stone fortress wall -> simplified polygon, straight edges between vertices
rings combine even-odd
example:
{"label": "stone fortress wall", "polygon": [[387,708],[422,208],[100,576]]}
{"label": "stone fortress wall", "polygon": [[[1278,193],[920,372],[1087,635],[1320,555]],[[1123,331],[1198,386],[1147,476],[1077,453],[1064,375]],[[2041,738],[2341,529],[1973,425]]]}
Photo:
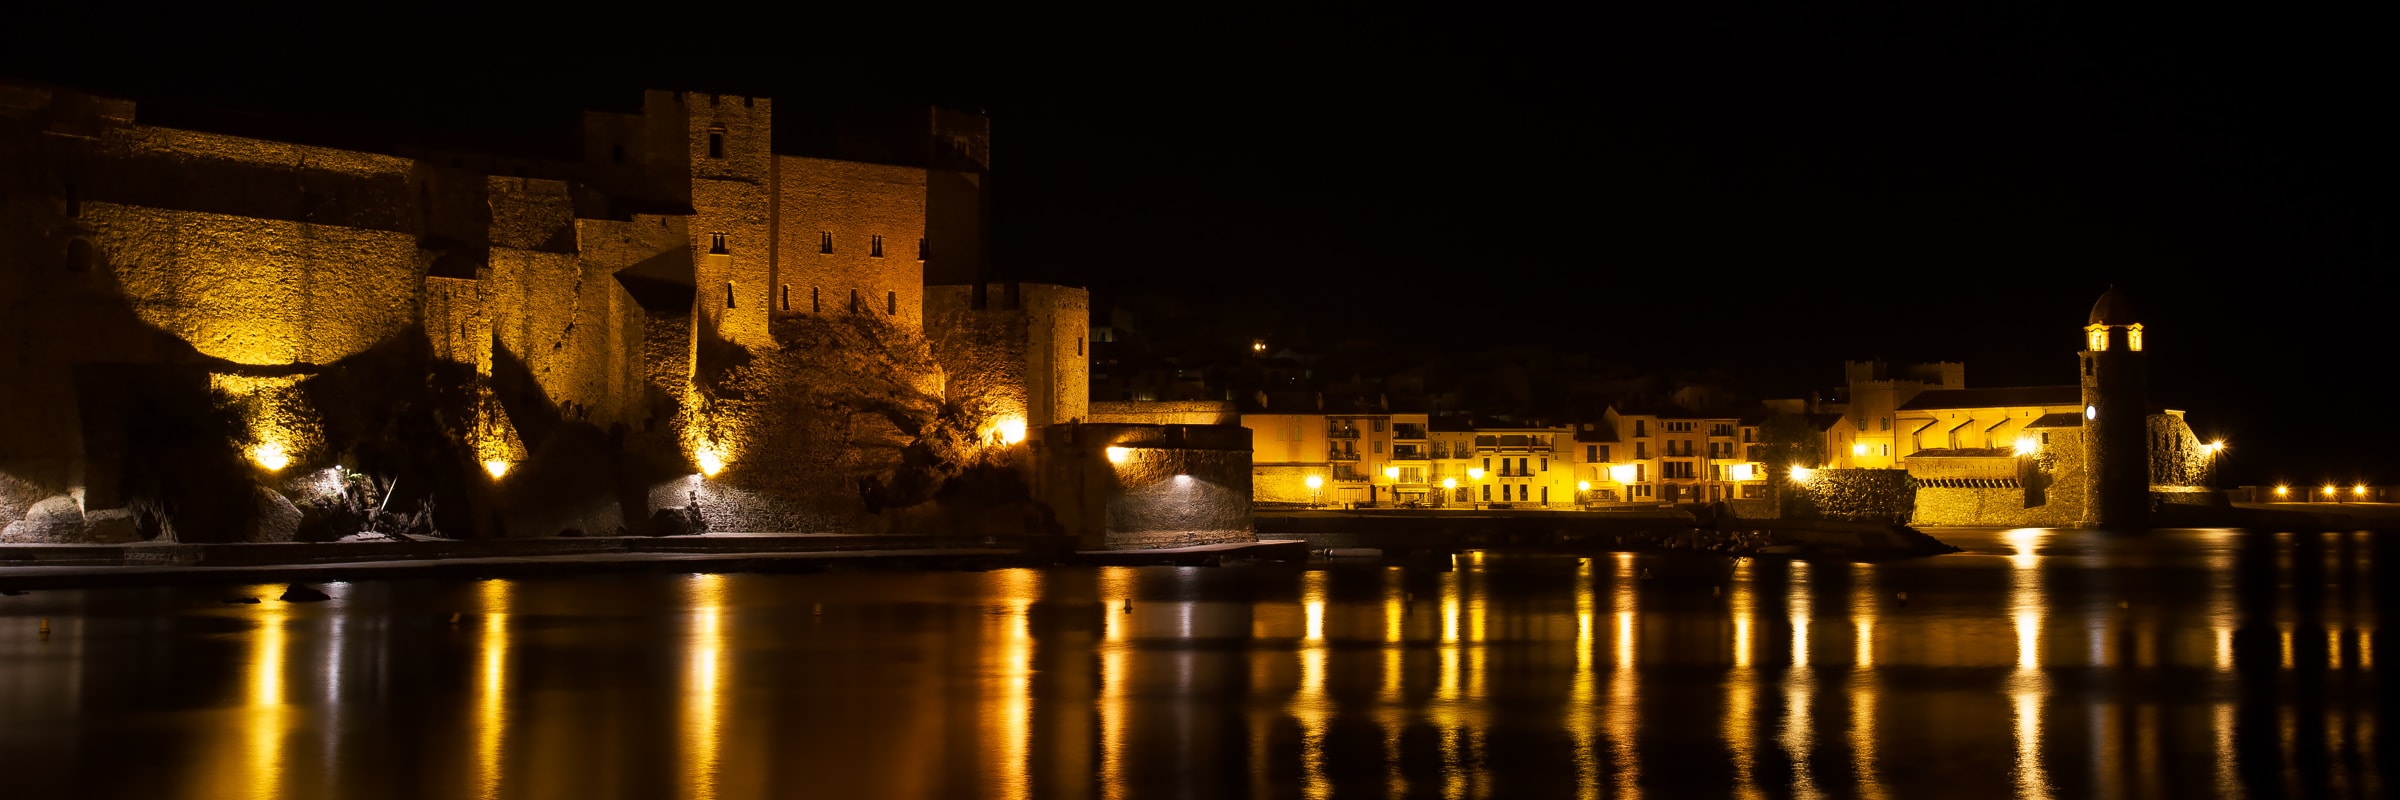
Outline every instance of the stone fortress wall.
{"label": "stone fortress wall", "polygon": [[[980,167],[988,162],[988,124],[975,117],[936,126],[955,155],[930,170],[773,154],[773,103],[764,97],[646,92],[640,112],[585,114],[578,162],[516,167],[522,177],[483,174],[461,157],[388,155],[141,125],[132,103],[62,90],[0,86],[0,337],[12,381],[1,382],[0,519],[9,540],[88,541],[101,537],[82,518],[142,499],[140,538],[284,540],[307,523],[270,525],[337,467],[401,477],[398,500],[433,500],[450,535],[545,535],[633,528],[712,483],[711,526],[820,525],[875,529],[854,495],[772,479],[778,461],[817,459],[849,477],[898,468],[889,442],[814,442],[802,452],[712,450],[710,427],[787,425],[821,410],[793,397],[766,403],[797,379],[761,371],[835,375],[859,354],[813,350],[773,321],[855,313],[881,316],[880,341],[926,354],[927,318],[946,315],[951,365],[923,359],[893,381],[939,398],[945,373],[1007,399],[1022,426],[1084,418],[1087,299],[1079,288],[1009,284],[1006,304],[939,303],[927,295],[921,240],[980,246]],[[217,502],[142,465],[160,458],[217,465],[229,484],[263,487],[261,499]],[[225,432],[184,440],[123,432],[157,403],[197,421],[226,416]],[[957,231],[928,223],[936,194]],[[712,416],[712,409],[744,403],[748,417]],[[981,274],[979,252],[953,258]],[[116,514],[105,537],[126,538]]]}

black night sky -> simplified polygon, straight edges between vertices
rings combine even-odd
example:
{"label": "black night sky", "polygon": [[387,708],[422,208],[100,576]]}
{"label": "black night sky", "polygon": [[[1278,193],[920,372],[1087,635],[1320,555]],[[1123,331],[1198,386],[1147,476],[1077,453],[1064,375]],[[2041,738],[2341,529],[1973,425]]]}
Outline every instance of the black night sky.
{"label": "black night sky", "polygon": [[629,104],[645,86],[774,96],[780,129],[857,104],[931,102],[985,109],[994,118],[994,259],[1002,276],[1089,285],[1101,301],[1162,292],[1235,310],[1262,335],[1376,339],[1411,350],[1546,347],[1637,370],[1729,369],[1780,395],[1834,385],[1844,358],[1966,360],[1970,385],[2070,384],[2079,328],[2093,299],[2112,283],[2138,292],[2152,330],[2154,396],[2233,444],[2228,477],[2242,482],[2377,479],[2400,440],[2377,397],[2391,367],[2389,76],[2400,72],[2370,11],[2186,6],[2152,12],[1908,6],[1834,11],[1721,7],[1564,12],[1548,7],[1368,4],[1298,11],[1277,4],[1115,5],[1071,9],[655,5],[628,9],[505,6],[261,7],[195,3],[159,8],[81,6],[28,11],[0,32],[0,77],[90,88],[146,103],[331,117],[416,135],[564,138],[574,109]]}

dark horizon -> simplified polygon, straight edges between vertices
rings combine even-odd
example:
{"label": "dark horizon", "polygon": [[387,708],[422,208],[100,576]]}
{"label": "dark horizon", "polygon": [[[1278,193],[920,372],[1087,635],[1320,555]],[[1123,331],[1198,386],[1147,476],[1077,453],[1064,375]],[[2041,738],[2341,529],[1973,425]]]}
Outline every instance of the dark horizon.
{"label": "dark horizon", "polygon": [[992,257],[999,277],[1088,285],[1100,301],[1156,293],[1257,310],[1262,326],[1304,324],[1316,340],[1366,339],[1419,351],[1538,346],[1640,371],[1726,369],[1773,395],[1833,386],[1845,359],[1965,361],[1970,386],[2072,383],[2079,328],[2094,298],[2112,284],[2136,293],[2151,320],[2154,400],[2189,412],[2196,433],[2230,440],[2227,480],[2237,482],[2391,480],[2384,464],[2400,437],[2381,425],[2328,437],[2329,420],[2369,418],[2375,342],[2385,341],[2377,267],[2390,264],[2387,127],[2370,109],[2378,59],[2364,20],[2273,18],[2189,8],[2176,17],[1925,9],[1803,17],[1785,9],[1723,15],[1652,9],[1593,19],[1456,19],[1436,7],[1333,11],[1177,9],[1098,35],[1098,16],[1061,12],[818,13],[777,40],[774,26],[464,8],[379,16],[174,6],[26,11],[0,40],[0,78],[49,82],[164,105],[314,117],[520,146],[579,109],[624,105],[646,87],[774,96],[781,129],[856,106],[925,103],[985,110],[995,126]]}

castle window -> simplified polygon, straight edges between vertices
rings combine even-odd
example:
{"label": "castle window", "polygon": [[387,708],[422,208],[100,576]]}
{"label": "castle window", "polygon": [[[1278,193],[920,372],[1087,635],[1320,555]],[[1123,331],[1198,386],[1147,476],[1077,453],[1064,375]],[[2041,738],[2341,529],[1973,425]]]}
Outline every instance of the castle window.
{"label": "castle window", "polygon": [[2096,324],[2087,328],[2088,336],[2088,349],[2095,352],[2108,350],[2109,338],[2106,326]]}
{"label": "castle window", "polygon": [[821,313],[821,305],[820,290],[816,287],[812,287],[811,292],[811,313]]}
{"label": "castle window", "polygon": [[736,308],[735,291],[735,284],[730,281],[726,283],[726,291],[725,298],[726,308],[731,309]]}
{"label": "castle window", "polygon": [[883,238],[880,234],[871,236],[869,257],[878,258],[883,257],[883,253],[882,244]]}
{"label": "castle window", "polygon": [[926,260],[929,250],[927,238],[920,237],[918,245],[918,251],[917,260],[921,261]]}
{"label": "castle window", "polygon": [[725,158],[725,131],[720,128],[711,130],[708,135],[708,158],[719,159]]}
{"label": "castle window", "polygon": [[2140,352],[2143,348],[2143,333],[2142,326],[2138,324],[2128,326],[2128,347],[2129,351]]}
{"label": "castle window", "polygon": [[834,241],[832,232],[820,232],[820,254],[830,254],[834,253]]}
{"label": "castle window", "polygon": [[861,309],[858,291],[855,289],[851,289],[849,297],[849,311],[852,313],[858,313]]}
{"label": "castle window", "polygon": [[781,309],[787,312],[791,310],[791,301],[790,297],[791,291],[789,284],[783,284],[780,288],[780,301]]}
{"label": "castle window", "polygon": [[1079,336],[1077,340],[1077,346],[1078,356],[1081,356],[1085,354],[1085,350],[1084,337]]}
{"label": "castle window", "polygon": [[718,232],[712,234],[711,254],[730,254],[727,245],[727,233]]}
{"label": "castle window", "polygon": [[887,315],[896,315],[897,310],[896,291],[887,291]]}

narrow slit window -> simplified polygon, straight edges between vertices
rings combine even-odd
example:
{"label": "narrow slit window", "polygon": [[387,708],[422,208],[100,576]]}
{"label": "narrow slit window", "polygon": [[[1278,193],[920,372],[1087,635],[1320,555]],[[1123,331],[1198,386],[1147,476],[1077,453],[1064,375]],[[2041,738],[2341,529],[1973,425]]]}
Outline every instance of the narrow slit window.
{"label": "narrow slit window", "polygon": [[820,232],[820,253],[825,254],[830,254],[834,253],[834,241],[832,232]]}
{"label": "narrow slit window", "polygon": [[736,290],[734,282],[728,281],[725,286],[725,308],[732,309],[736,307]]}
{"label": "narrow slit window", "polygon": [[849,311],[852,313],[858,313],[861,309],[859,294],[856,289],[851,289],[849,295]]}
{"label": "narrow slit window", "polygon": [[820,289],[817,287],[812,287],[811,292],[811,313],[821,313],[821,300]]}
{"label": "narrow slit window", "polygon": [[887,315],[896,315],[897,309],[896,291],[887,291]]}
{"label": "narrow slit window", "polygon": [[780,300],[781,310],[789,312],[791,309],[791,288],[789,284],[783,284],[780,288]]}
{"label": "narrow slit window", "polygon": [[920,237],[918,244],[918,251],[917,260],[921,261],[926,260],[929,250],[927,238]]}
{"label": "narrow slit window", "polygon": [[719,232],[712,234],[711,254],[728,254],[727,237],[726,233]]}
{"label": "narrow slit window", "polygon": [[883,239],[882,235],[871,235],[870,244],[870,251],[869,256],[875,258],[879,258],[883,257]]}

